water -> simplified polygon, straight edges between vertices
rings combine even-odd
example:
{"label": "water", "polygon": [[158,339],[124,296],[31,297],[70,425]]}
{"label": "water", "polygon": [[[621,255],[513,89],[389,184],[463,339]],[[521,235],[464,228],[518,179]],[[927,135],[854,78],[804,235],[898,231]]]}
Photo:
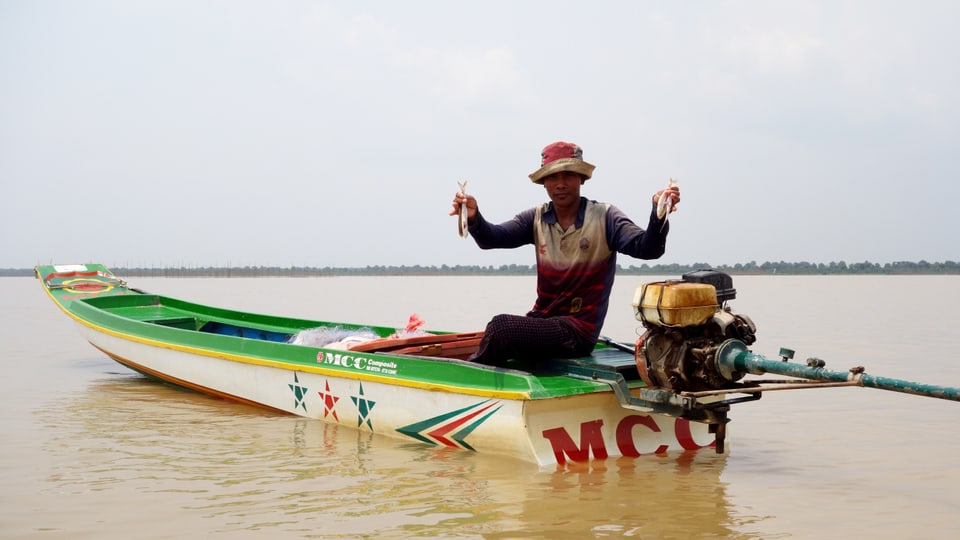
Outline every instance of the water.
{"label": "water", "polygon": [[[2,444],[0,448],[0,538],[170,538],[206,536],[229,538],[619,538],[930,538],[960,534],[960,429],[960,404],[863,388],[770,392],[758,402],[734,406],[727,455],[717,456],[710,451],[603,461],[546,470],[498,457],[419,445],[217,400],[154,382],[117,365],[81,340],[72,322],[52,305],[33,278],[1,278],[2,311]],[[960,387],[959,278],[922,276],[736,277],[735,309],[752,317],[760,329],[754,351],[774,357],[782,345],[797,350],[797,360],[819,356],[835,371],[862,364],[872,374]],[[131,285],[155,292],[240,309],[304,317],[401,327],[414,311],[433,329],[475,331],[495,312],[524,312],[532,302],[534,281],[526,277],[133,279]],[[637,326],[630,304],[639,277],[619,277],[604,334],[632,342]]]}

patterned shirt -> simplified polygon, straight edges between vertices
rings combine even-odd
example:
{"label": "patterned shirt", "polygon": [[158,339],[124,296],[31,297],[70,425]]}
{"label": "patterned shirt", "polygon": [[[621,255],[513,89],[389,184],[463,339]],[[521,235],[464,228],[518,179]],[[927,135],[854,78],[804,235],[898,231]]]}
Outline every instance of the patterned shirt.
{"label": "patterned shirt", "polygon": [[528,244],[536,245],[537,277],[537,299],[528,316],[545,318],[558,316],[567,318],[580,335],[595,342],[600,334],[607,310],[616,269],[616,253],[643,259],[657,259],[663,254],[669,225],[656,218],[655,207],[651,211],[647,230],[640,228],[615,206],[582,198],[575,224],[565,231],[560,227],[551,201],[521,212],[511,220],[498,225],[487,222],[479,212],[468,229],[481,249],[513,248]]}

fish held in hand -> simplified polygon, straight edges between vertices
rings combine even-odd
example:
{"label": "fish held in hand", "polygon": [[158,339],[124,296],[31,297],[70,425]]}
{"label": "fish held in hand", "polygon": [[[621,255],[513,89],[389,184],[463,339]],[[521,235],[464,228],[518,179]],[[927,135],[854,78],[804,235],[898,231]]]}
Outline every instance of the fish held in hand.
{"label": "fish held in hand", "polygon": [[[665,221],[673,209],[673,198],[664,193],[662,193],[657,205],[657,218]],[[677,186],[677,182],[670,177],[667,188],[671,188]]]}
{"label": "fish held in hand", "polygon": [[[458,221],[458,232],[460,237],[467,238],[469,234],[468,231],[468,210],[465,202],[460,204],[460,209]],[[467,181],[458,182],[460,193],[466,194]]]}

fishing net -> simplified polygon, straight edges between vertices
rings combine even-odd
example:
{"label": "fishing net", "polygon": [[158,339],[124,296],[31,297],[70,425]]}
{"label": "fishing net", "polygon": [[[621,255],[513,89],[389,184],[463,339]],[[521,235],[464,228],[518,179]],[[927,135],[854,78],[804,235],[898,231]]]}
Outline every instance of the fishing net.
{"label": "fishing net", "polygon": [[[358,328],[344,328],[340,326],[326,326],[301,330],[288,339],[288,343],[313,347],[321,347],[347,350],[353,345],[383,338],[368,327]],[[407,338],[428,335],[421,327],[426,323],[416,314],[411,314],[407,324],[403,329],[398,329],[388,338]]]}
{"label": "fishing net", "polygon": [[[349,344],[368,341],[381,338],[369,328],[345,328],[338,326],[320,327],[302,330],[293,335],[288,341],[292,344],[316,347],[341,348],[346,349]],[[330,347],[335,344],[341,344],[343,347]]]}

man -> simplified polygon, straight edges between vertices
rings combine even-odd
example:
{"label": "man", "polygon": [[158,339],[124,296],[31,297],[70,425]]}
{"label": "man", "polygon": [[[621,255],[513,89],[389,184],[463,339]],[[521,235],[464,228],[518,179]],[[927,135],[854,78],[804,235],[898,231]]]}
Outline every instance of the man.
{"label": "man", "polygon": [[615,274],[617,252],[643,259],[657,259],[664,253],[668,224],[665,217],[658,219],[656,209],[661,197],[670,197],[673,212],[680,200],[679,189],[673,186],[655,193],[647,230],[643,230],[615,206],[586,199],[580,195],[580,188],[592,175],[595,166],[584,161],[580,147],[569,142],[557,142],[544,147],[540,168],[528,176],[533,182],[544,186],[551,202],[521,212],[509,221],[496,225],[485,220],[474,197],[461,191],[454,198],[452,215],[458,215],[465,204],[469,231],[481,249],[513,248],[528,244],[536,245],[537,277],[537,298],[532,310],[523,316],[505,314],[497,315],[487,324],[478,352],[470,359],[483,364],[502,365],[509,359],[573,358],[590,354],[598,340],[609,303],[609,297]]}

